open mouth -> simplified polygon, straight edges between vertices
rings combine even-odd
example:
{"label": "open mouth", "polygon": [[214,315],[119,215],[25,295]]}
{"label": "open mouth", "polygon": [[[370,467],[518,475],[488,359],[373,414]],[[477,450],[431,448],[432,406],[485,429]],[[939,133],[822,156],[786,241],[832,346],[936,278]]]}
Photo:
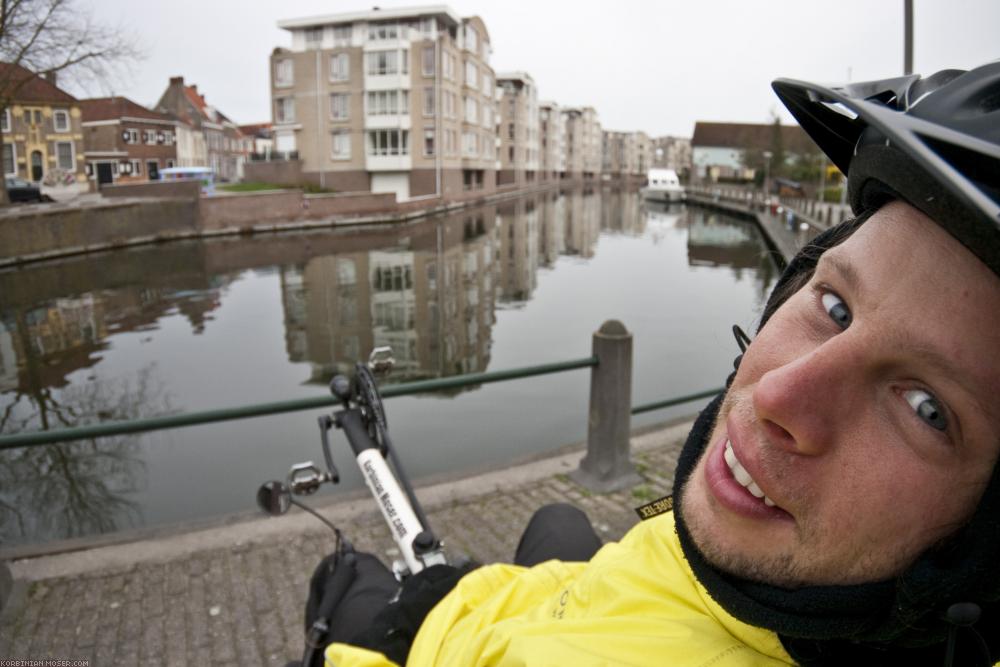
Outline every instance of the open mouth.
{"label": "open mouth", "polygon": [[756,498],[763,500],[764,504],[770,507],[776,507],[774,501],[767,497],[755,481],[738,460],[733,449],[731,442],[727,439],[725,446],[724,457],[725,461],[735,480]]}

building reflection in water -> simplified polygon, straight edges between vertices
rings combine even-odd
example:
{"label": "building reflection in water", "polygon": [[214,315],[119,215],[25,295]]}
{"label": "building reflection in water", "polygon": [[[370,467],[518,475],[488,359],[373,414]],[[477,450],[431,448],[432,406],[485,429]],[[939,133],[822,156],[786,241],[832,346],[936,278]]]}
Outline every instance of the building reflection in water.
{"label": "building reflection in water", "polygon": [[768,251],[760,231],[754,223],[716,214],[705,210],[689,209],[687,213],[688,223],[688,261],[691,266],[731,267],[737,280],[741,280],[745,272],[749,270],[758,286],[758,294],[764,298],[777,276],[776,266]]}

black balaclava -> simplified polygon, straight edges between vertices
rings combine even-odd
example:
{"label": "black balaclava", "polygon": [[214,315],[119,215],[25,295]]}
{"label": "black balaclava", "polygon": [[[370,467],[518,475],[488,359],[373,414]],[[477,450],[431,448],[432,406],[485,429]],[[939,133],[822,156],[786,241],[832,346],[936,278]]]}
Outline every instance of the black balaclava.
{"label": "black balaclava", "polygon": [[[951,604],[972,602],[980,607],[983,615],[975,627],[994,656],[1000,654],[1000,583],[996,572],[1000,564],[1000,484],[996,470],[971,521],[945,544],[926,551],[909,569],[893,580],[856,585],[804,587],[792,590],[742,579],[710,565],[693,542],[684,519],[682,496],[684,487],[707,445],[724,393],[715,398],[698,417],[679,458],[674,485],[676,527],[685,555],[701,584],[725,610],[746,623],[777,632],[790,655],[802,665],[884,664],[939,665],[944,663],[945,642],[956,624],[944,618]],[[777,308],[813,270],[822,252],[843,241],[875,211],[870,210],[819,235],[792,260],[780,278],[764,310],[758,332]],[[959,639],[956,664],[977,664],[978,638]],[[727,390],[736,371],[727,379]]]}

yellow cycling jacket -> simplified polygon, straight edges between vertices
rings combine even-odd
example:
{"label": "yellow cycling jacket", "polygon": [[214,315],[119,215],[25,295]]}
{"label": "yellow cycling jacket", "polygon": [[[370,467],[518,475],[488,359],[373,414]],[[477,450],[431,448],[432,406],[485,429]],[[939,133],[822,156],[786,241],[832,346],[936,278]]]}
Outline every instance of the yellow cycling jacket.
{"label": "yellow cycling jacket", "polygon": [[[605,544],[589,563],[547,562],[532,568],[501,564],[483,567],[463,577],[454,589],[434,607],[419,629],[406,665],[465,666],[563,665],[577,667],[596,665],[753,666],[772,667],[794,664],[773,632],[750,626],[725,613],[696,580],[681,551],[671,512],[637,525],[618,543]],[[335,642],[326,651],[326,666],[386,667],[394,664],[380,653]]]}

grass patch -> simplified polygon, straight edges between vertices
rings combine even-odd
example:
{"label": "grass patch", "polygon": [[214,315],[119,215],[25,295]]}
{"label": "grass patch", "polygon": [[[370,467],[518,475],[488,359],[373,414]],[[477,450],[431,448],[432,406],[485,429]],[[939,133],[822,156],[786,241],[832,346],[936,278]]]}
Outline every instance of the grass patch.
{"label": "grass patch", "polygon": [[286,185],[261,182],[242,182],[238,183],[222,184],[217,186],[217,189],[229,192],[255,192],[273,190],[290,190],[297,189],[302,191],[307,194],[327,194],[334,193],[334,190],[327,188],[322,188],[313,184],[307,183],[299,185]]}
{"label": "grass patch", "polygon": [[633,488],[631,493],[635,500],[645,503],[654,500],[654,493],[651,487],[645,484],[641,484]]}

